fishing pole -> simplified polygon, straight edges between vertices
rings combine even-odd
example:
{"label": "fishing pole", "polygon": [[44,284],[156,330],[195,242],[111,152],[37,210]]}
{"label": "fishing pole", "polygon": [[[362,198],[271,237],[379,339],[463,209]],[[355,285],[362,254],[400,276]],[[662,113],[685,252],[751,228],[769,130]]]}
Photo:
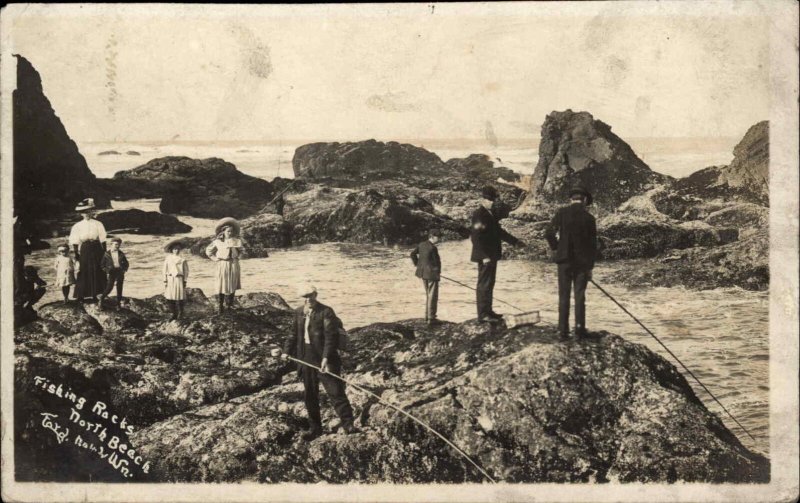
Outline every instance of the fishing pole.
{"label": "fishing pole", "polygon": [[682,361],[650,330],[635,316],[631,313],[604,289],[593,280],[588,280],[637,323],[665,349],[683,368],[712,398],[753,441],[757,441],[754,437],[733,415]]}
{"label": "fishing pole", "polygon": [[291,188],[296,182],[300,180],[300,176],[311,170],[316,167],[312,165],[305,169],[300,171],[291,181],[286,187],[280,191],[274,197],[270,202],[265,205],[265,207],[272,205],[275,201]]}
{"label": "fishing pole", "polygon": [[[360,391],[373,397],[383,404],[399,412],[414,421],[421,426],[438,437],[451,447],[471,464],[485,477],[492,483],[498,483],[490,475],[467,454],[454,443],[433,428],[400,407],[386,401],[376,394],[348,380],[341,376],[329,371],[324,371],[319,367],[288,355],[285,356],[289,360],[295,362],[329,375],[351,386]],[[275,358],[281,355],[281,349],[272,349],[271,353]]]}

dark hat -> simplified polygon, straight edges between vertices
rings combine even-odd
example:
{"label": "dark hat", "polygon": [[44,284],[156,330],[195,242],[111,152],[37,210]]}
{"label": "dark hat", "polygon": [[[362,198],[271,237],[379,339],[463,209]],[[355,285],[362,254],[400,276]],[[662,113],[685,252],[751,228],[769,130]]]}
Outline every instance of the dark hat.
{"label": "dark hat", "polygon": [[84,212],[96,208],[95,203],[93,198],[87,198],[83,200],[76,206],[75,211],[80,212]]}
{"label": "dark hat", "polygon": [[587,201],[586,202],[587,206],[592,204],[593,200],[592,194],[584,187],[580,185],[575,185],[569,192],[569,198],[576,194],[579,194],[585,196]]}
{"label": "dark hat", "polygon": [[227,217],[218,221],[215,227],[215,234],[220,234],[225,227],[231,227],[233,231],[233,236],[238,236],[240,232],[240,227],[239,222],[235,219],[231,217]]}
{"label": "dark hat", "polygon": [[120,244],[122,243],[122,242],[121,238],[117,237],[114,237],[110,239],[110,242],[116,242]]}
{"label": "dark hat", "polygon": [[173,248],[178,247],[181,249],[187,248],[185,241],[185,238],[176,238],[169,241],[164,247],[164,251],[167,253],[171,253]]}
{"label": "dark hat", "polygon": [[493,186],[484,186],[481,192],[482,198],[487,199],[493,201],[498,197],[498,193],[497,189]]}

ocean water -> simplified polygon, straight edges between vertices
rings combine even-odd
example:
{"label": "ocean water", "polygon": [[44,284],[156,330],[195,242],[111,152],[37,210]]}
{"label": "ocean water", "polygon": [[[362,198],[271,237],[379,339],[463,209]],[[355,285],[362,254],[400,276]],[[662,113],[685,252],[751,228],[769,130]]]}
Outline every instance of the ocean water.
{"label": "ocean water", "polygon": [[[110,178],[118,171],[131,169],[144,164],[151,159],[167,156],[183,156],[198,158],[218,157],[234,164],[242,173],[268,180],[278,177],[293,178],[292,161],[295,149],[301,144],[215,144],[193,145],[167,144],[163,145],[92,143],[79,146],[90,168],[99,178]],[[675,177],[683,177],[708,166],[728,164],[732,158],[732,151],[737,139],[729,138],[697,140],[693,139],[632,138],[630,143],[637,155],[655,171]],[[479,153],[488,155],[497,165],[504,166],[521,174],[532,174],[538,160],[538,140],[527,142],[518,141],[497,145],[475,142],[417,141],[413,143],[437,154],[443,160]],[[121,155],[99,155],[105,151],[116,151]],[[135,151],[141,155],[128,155],[127,151]]]}
{"label": "ocean water", "polygon": [[[624,262],[597,265],[594,278],[640,318],[708,387],[756,438],[755,443],[742,433],[704,391],[686,376],[708,408],[718,414],[744,445],[768,455],[769,444],[769,385],[768,293],[729,289],[694,291],[681,288],[650,288],[632,289],[603,282],[609,274],[627,266]],[[295,291],[298,283],[310,281],[318,287],[321,301],[335,308],[347,328],[424,316],[424,292],[408,256],[408,249],[383,247],[377,245],[325,244],[273,251],[269,258],[247,259],[242,262],[242,292],[275,291],[293,305],[300,305]],[[500,263],[495,294],[495,310],[506,314],[539,309],[544,322],[557,322],[557,287],[554,265],[524,261],[507,261]],[[123,248],[132,264],[125,279],[125,296],[144,297],[162,293],[163,245],[173,237],[122,234]],[[634,342],[643,344],[670,360],[661,347],[591,285],[587,294],[587,323],[591,330],[608,330]],[[476,317],[474,292],[445,279],[440,286],[439,318],[459,322]],[[441,243],[440,248],[444,275],[453,280],[473,286],[477,276],[475,264],[469,262],[469,241]],[[188,286],[200,288],[208,295],[213,294],[213,262],[191,255]],[[26,262],[39,267],[42,278],[52,284],[54,278],[53,263],[55,249],[34,252]],[[205,236],[213,233],[214,220],[180,217],[194,229],[186,236]],[[159,200],[113,202],[115,209],[136,208],[157,211]],[[60,292],[49,291],[41,303],[60,300]]]}

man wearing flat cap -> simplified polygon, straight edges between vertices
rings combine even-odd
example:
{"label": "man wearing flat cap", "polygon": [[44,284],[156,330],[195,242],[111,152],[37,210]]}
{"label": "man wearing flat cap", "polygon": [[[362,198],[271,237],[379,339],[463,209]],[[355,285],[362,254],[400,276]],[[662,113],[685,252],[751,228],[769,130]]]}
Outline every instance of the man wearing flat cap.
{"label": "man wearing flat cap", "polygon": [[582,186],[576,186],[569,191],[570,204],[559,209],[545,231],[545,237],[554,255],[554,260],[558,268],[559,306],[559,334],[562,339],[567,339],[569,330],[570,292],[574,286],[575,308],[575,338],[580,339],[587,335],[585,316],[585,291],[597,256],[598,244],[595,218],[585,208],[592,203],[592,194]]}
{"label": "man wearing flat cap", "polygon": [[503,317],[493,311],[493,292],[497,270],[497,264],[502,255],[502,241],[515,245],[522,245],[521,241],[504,230],[499,222],[501,215],[497,211],[498,193],[494,186],[487,186],[482,189],[481,198],[481,205],[472,213],[471,240],[472,244],[471,261],[478,263],[478,276],[476,290],[476,298],[478,322],[495,322]]}
{"label": "man wearing flat cap", "polygon": [[304,299],[304,305],[295,310],[293,328],[284,345],[282,358],[290,356],[321,368],[322,372],[298,363],[298,373],[304,384],[304,398],[309,420],[309,429],[302,434],[303,440],[311,440],[323,434],[319,399],[319,386],[321,382],[342,423],[342,430],[348,434],[357,432],[354,423],[353,411],[345,392],[345,383],[326,372],[340,374],[342,365],[338,352],[340,322],[333,309],[317,301],[317,289],[312,285],[305,284],[299,288],[298,295]]}

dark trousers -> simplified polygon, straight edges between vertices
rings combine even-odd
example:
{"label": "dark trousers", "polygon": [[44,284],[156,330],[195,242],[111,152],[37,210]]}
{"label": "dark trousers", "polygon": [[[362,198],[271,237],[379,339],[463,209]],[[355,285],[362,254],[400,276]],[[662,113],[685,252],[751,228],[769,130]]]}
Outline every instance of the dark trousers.
{"label": "dark trousers", "polygon": [[431,320],[436,319],[437,315],[439,281],[429,280],[422,279],[426,294],[426,320]]}
{"label": "dark trousers", "polygon": [[[304,386],[304,399],[311,427],[315,428],[320,427],[322,423],[319,400],[319,386],[321,382],[332,403],[337,414],[343,423],[353,423],[353,411],[345,392],[345,383],[327,374],[322,374],[316,370],[302,365],[301,370]],[[304,361],[314,362],[318,367],[321,360],[311,345],[306,344],[304,348]],[[341,369],[331,369],[337,373]]]}
{"label": "dark trousers", "polygon": [[493,291],[495,284],[497,268],[497,261],[492,261],[486,264],[482,262],[478,262],[478,277],[476,290],[477,312],[479,318],[490,316],[493,312]]}
{"label": "dark trousers", "polygon": [[44,296],[46,292],[46,288],[42,287],[36,287],[29,292],[25,297],[25,302],[24,307],[31,307],[35,304]]}
{"label": "dark trousers", "polygon": [[116,289],[117,299],[120,300],[122,299],[123,286],[124,282],[124,273],[122,269],[118,268],[114,268],[108,272],[107,277],[106,288],[104,292],[104,296],[108,296],[116,284]]}
{"label": "dark trousers", "polygon": [[585,266],[569,264],[558,264],[559,309],[559,330],[561,334],[567,334],[569,330],[570,297],[571,289],[574,283],[575,310],[575,319],[576,333],[585,332],[586,328],[585,317],[585,293],[591,268]]}

